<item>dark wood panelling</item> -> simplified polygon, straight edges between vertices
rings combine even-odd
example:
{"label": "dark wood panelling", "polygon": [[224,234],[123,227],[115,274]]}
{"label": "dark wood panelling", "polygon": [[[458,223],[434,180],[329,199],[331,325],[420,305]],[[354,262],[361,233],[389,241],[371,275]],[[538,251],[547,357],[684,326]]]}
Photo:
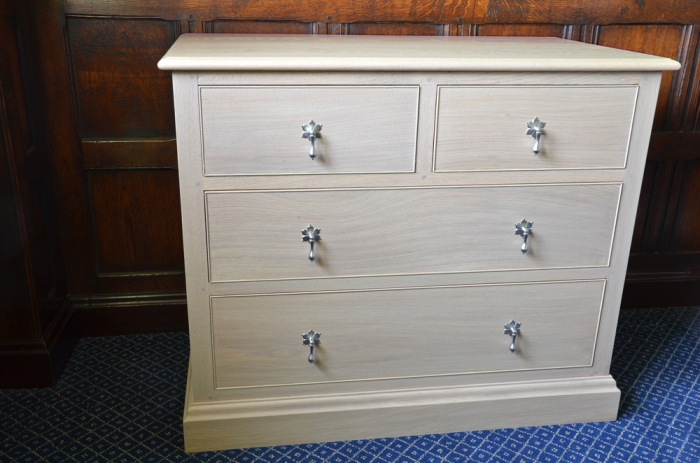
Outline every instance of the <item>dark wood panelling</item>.
{"label": "dark wood panelling", "polygon": [[183,270],[183,261],[181,220],[177,171],[169,170],[157,170],[151,171],[135,170],[131,171],[95,171],[91,173],[89,182],[98,260],[98,274],[110,273],[143,274]]}
{"label": "dark wood panelling", "polygon": [[568,27],[555,24],[485,24],[477,26],[477,30],[476,35],[481,36],[523,36],[546,37],[557,37],[564,38]]}
{"label": "dark wood panelling", "polygon": [[116,0],[108,2],[95,2],[91,0],[69,0],[66,5],[69,14],[82,15],[98,15],[115,16],[128,14],[133,16],[162,18],[170,20],[210,20],[214,18],[236,18],[242,20],[279,20],[283,21],[296,20],[306,22],[369,22],[420,21],[440,23],[458,23],[472,18],[476,7],[482,3],[476,0],[466,0],[458,2],[446,1],[372,0],[344,1],[327,1],[295,2],[272,0],[261,0],[254,2],[220,2],[189,0],[169,0],[165,2],[144,2],[133,0]]}
{"label": "dark wood panelling", "polygon": [[28,339],[16,342],[0,341],[0,373],[0,388],[37,388],[54,386],[60,377],[77,343],[78,338],[74,323],[71,322],[73,317],[73,308],[69,299],[65,297],[47,330],[40,339]]}
{"label": "dark wood panelling", "polygon": [[589,24],[662,22],[691,23],[700,22],[700,4],[695,0],[658,0],[654,1],[628,0],[543,0],[536,2],[517,0],[468,0],[457,2],[450,0],[378,0],[330,1],[316,0],[304,2],[295,2],[272,0],[261,0],[254,2],[220,2],[193,0],[173,0],[154,2],[147,2],[136,0],[114,0],[106,1],[84,0],[66,0],[66,9],[70,15],[90,15],[156,17],[172,20],[207,20],[213,18],[268,19],[284,20],[295,19],[307,22],[322,21],[351,22],[386,21],[426,21],[438,23],[474,23],[481,24],[491,22],[523,23]]}
{"label": "dark wood panelling", "polygon": [[[678,60],[681,49],[684,27],[679,25],[612,25],[600,27],[597,40],[599,45],[662,56]],[[674,73],[669,71],[663,74],[654,123],[653,130],[665,130],[667,122],[667,109],[671,95]]]}
{"label": "dark wood panelling", "polygon": [[668,132],[658,132],[652,134],[648,152],[648,159],[659,161],[686,161],[696,159],[700,154],[700,133],[696,132],[682,132],[678,133]]}
{"label": "dark wood panelling", "polygon": [[[11,211],[14,217],[5,216],[3,221],[3,256],[9,261],[22,260],[23,271],[5,276],[8,289],[14,287],[16,278],[25,279],[24,285],[17,285],[13,291],[28,298],[32,310],[27,310],[26,303],[8,306],[20,307],[37,318],[39,330],[33,335],[41,335],[56,314],[64,289],[58,279],[60,257],[58,250],[55,219],[45,150],[41,146],[41,129],[30,110],[36,99],[32,92],[34,76],[27,60],[21,21],[14,15],[1,16],[3,23],[0,39],[3,43],[0,60],[3,64],[0,69],[1,91],[0,103],[2,114],[0,124],[4,138],[3,157],[5,166],[2,200],[5,214]],[[6,334],[16,336],[17,332]]]}
{"label": "dark wood panelling", "polygon": [[85,263],[94,262],[93,250],[89,228],[87,197],[85,187],[85,174],[80,153],[79,132],[77,128],[70,68],[68,63],[66,38],[64,34],[66,17],[62,2],[24,2],[23,7],[27,9],[28,30],[34,31],[28,53],[35,63],[35,73],[42,77],[36,81],[37,97],[34,115],[41,123],[47,157],[45,163],[51,168],[53,191],[56,205],[62,252],[71,257],[63,261],[66,282],[71,293],[88,293],[96,290],[93,268]]}
{"label": "dark wood panelling", "polygon": [[426,23],[395,23],[356,23],[348,24],[346,29],[342,32],[351,35],[440,35],[444,34],[442,25],[438,25]]}
{"label": "dark wood panelling", "polygon": [[[30,294],[23,252],[25,248],[21,232],[21,223],[18,217],[17,200],[13,184],[11,159],[10,130],[7,118],[7,103],[4,97],[7,92],[4,87],[6,80],[5,71],[11,68],[3,66],[0,70],[0,221],[2,225],[0,229],[0,297],[3,301],[0,305],[0,340],[15,340],[30,339],[37,336],[32,310],[26,310]],[[9,63],[7,55],[1,53],[0,60],[4,63]]]}
{"label": "dark wood panelling", "polygon": [[289,21],[220,21],[205,22],[204,31],[212,33],[228,33],[251,34],[310,34],[314,32],[314,27],[317,23],[308,23]]}
{"label": "dark wood panelling", "polygon": [[81,265],[90,269],[94,286],[92,291],[81,293],[136,293],[146,291],[175,291],[184,289],[182,241],[177,176],[177,162],[171,77],[169,73],[158,70],[156,64],[178,35],[182,26],[181,22],[152,19],[72,17],[67,24],[73,81],[77,104],[77,115],[81,128],[84,169],[91,172],[84,181],[89,201],[92,259],[84,259]]}
{"label": "dark wood panelling", "polygon": [[82,150],[86,169],[120,169],[143,168],[166,168],[177,169],[177,152],[175,139],[156,139],[136,140],[132,139],[122,140],[84,140],[82,142]]}
{"label": "dark wood panelling", "polygon": [[679,195],[686,196],[686,192],[681,188],[678,170],[683,168],[684,164],[688,161],[697,159],[700,155],[698,148],[700,144],[700,133],[686,132],[657,132],[652,134],[648,154],[648,158],[643,181],[631,250],[632,254],[659,252],[664,247],[669,247],[662,244],[662,235],[666,236],[663,241],[668,241],[669,230],[677,220],[683,221],[682,215],[677,217],[676,205]]}
{"label": "dark wood panelling", "polygon": [[68,18],[68,28],[82,134],[83,138],[116,138],[175,137],[172,89],[170,73],[161,71],[157,67],[157,63],[178,35],[178,23],[154,20],[107,19],[88,18]]}
{"label": "dark wood panelling", "polygon": [[[700,47],[696,41],[695,46],[695,53],[688,56],[689,63],[683,68],[688,77],[689,83],[687,92],[686,107],[683,114],[683,118],[681,128],[687,131],[700,131],[700,75],[698,75],[700,60]],[[696,24],[693,28],[694,35],[700,36],[700,26]]]}
{"label": "dark wood panelling", "polygon": [[640,195],[639,206],[637,212],[631,249],[631,253],[649,252],[658,248],[662,224],[665,218],[666,206],[668,198],[668,191],[673,175],[673,166],[667,163],[653,160],[647,160]]}
{"label": "dark wood panelling", "polygon": [[683,162],[676,173],[678,177],[677,186],[678,190],[672,192],[674,200],[672,206],[672,220],[664,236],[663,249],[675,253],[696,253],[700,258],[700,200],[700,153],[700,145],[696,145],[698,150],[695,160]]}
{"label": "dark wood panelling", "polygon": [[0,297],[3,301],[0,305],[0,340],[13,341],[38,337],[33,310],[28,310],[31,294],[30,281],[27,276],[23,223],[23,212],[19,204],[16,158],[26,149],[28,131],[22,98],[24,91],[19,67],[20,61],[18,46],[15,34],[16,20],[7,9],[10,5],[0,5],[1,18],[0,29],[0,60],[3,64],[0,68],[0,224]]}
{"label": "dark wood panelling", "polygon": [[686,124],[688,112],[693,112],[697,104],[697,100],[694,101],[693,82],[694,77],[695,61],[700,33],[700,28],[690,25],[683,27],[679,52],[676,59],[681,63],[681,69],[673,74],[672,90],[667,107],[667,113],[665,130],[677,132]]}
{"label": "dark wood panelling", "polygon": [[684,273],[677,275],[666,273],[649,273],[640,278],[636,275],[629,273],[626,280],[621,304],[621,308],[652,308],[682,306],[697,305],[700,300],[700,279],[698,274],[692,275]]}
{"label": "dark wood panelling", "polygon": [[[673,25],[655,25],[613,26],[602,26],[599,31],[597,43],[600,45],[643,53],[677,59],[680,52],[684,29],[683,26]],[[666,126],[667,109],[671,94],[673,79],[673,72],[668,71],[663,73],[654,122],[654,130],[664,130]]]}
{"label": "dark wood panelling", "polygon": [[479,0],[474,11],[474,22],[551,23],[566,24],[655,23],[683,23],[698,22],[700,18],[700,5],[694,0],[658,0],[654,1],[636,0],[588,0],[582,1],[560,0],[543,0],[536,2],[517,0]]}
{"label": "dark wood panelling", "polygon": [[186,297],[184,292],[169,293],[165,292],[133,295],[90,296],[76,297],[72,300],[75,307],[75,328],[80,336],[105,336],[147,333],[188,331],[187,320]]}
{"label": "dark wood panelling", "polygon": [[[53,206],[50,175],[43,127],[35,116],[37,112],[37,76],[31,55],[27,53],[27,37],[31,36],[25,9],[21,2],[0,2],[0,117],[0,301],[0,387],[44,387],[54,385],[67,361],[66,355],[58,355],[59,351],[69,355],[75,341],[68,342],[66,327],[73,310],[66,295]],[[67,349],[56,349],[65,345]]]}
{"label": "dark wood panelling", "polygon": [[184,270],[175,270],[171,271],[159,271],[114,273],[100,274],[97,276],[100,293],[107,295],[121,294],[124,295],[130,295],[148,292],[155,292],[160,291],[169,292],[173,291],[184,290],[185,286],[185,279]]}

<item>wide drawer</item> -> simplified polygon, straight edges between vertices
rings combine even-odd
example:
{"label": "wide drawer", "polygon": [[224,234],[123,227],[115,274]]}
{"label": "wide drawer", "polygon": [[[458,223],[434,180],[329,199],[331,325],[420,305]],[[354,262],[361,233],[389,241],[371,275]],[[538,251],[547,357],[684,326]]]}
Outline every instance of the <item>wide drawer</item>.
{"label": "wide drawer", "polygon": [[[446,287],[328,293],[292,294],[211,298],[216,387],[225,388],[424,376],[503,371],[591,366],[599,316],[605,284],[604,280]],[[320,344],[315,350],[315,363],[311,366],[307,359],[311,349],[303,344],[302,335],[310,330],[321,333]],[[504,326],[512,319],[521,324],[514,354],[510,351],[511,337],[504,334]]]}
{"label": "wide drawer", "polygon": [[[204,87],[200,88],[201,118],[205,175],[359,173],[413,172],[415,164],[419,90],[419,86],[295,87]],[[322,126],[315,144],[318,153],[313,160],[310,156],[311,142],[302,137],[302,127],[311,121]]]}
{"label": "wide drawer", "polygon": [[[454,171],[531,170],[609,168],[625,168],[638,86],[592,87],[439,87],[435,142],[434,171]],[[527,123],[533,121],[536,116],[545,124],[538,155],[533,152],[535,141],[527,132]]]}
{"label": "wide drawer", "polygon": [[[207,192],[206,203],[210,282],[258,280],[303,279],[383,275],[608,266],[621,184],[585,184],[579,185],[346,189],[306,191]],[[310,244],[302,241],[302,230],[309,225],[319,228],[321,240],[315,244],[316,261],[309,262]],[[515,234],[515,224],[523,219],[533,222],[526,255],[521,252],[522,238]]]}

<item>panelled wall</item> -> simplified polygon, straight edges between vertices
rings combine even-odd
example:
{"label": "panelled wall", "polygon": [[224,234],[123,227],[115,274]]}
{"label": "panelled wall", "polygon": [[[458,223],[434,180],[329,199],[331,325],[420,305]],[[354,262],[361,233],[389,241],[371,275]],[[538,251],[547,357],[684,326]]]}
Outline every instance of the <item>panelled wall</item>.
{"label": "panelled wall", "polygon": [[33,31],[28,26],[26,14],[13,3],[0,1],[0,387],[43,387],[55,385],[77,341],[70,336],[69,321],[72,316],[72,308],[66,293],[52,188],[51,173],[48,167],[49,152],[43,136],[44,130],[37,103],[39,99],[35,91],[39,81],[31,54],[27,53]]}
{"label": "panelled wall", "polygon": [[700,303],[700,80],[697,76],[700,3],[693,0],[543,0],[539,2],[507,0],[390,0],[293,2],[284,0],[223,1],[201,0],[163,0],[156,2],[128,0],[46,0],[28,5],[35,29],[35,54],[48,77],[42,86],[55,185],[68,284],[85,334],[185,329],[183,254],[179,204],[172,89],[169,73],[157,70],[156,63],[181,33],[243,33],[552,36],[679,59],[683,66],[680,72],[664,74],[636,226],[624,305],[639,306]]}

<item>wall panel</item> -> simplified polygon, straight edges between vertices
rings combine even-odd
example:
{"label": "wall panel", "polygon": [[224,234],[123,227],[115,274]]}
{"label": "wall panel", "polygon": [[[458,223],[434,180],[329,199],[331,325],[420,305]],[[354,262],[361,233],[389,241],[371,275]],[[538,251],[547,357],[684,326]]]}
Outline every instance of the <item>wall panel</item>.
{"label": "wall panel", "polygon": [[314,32],[314,27],[317,23],[308,23],[292,21],[246,21],[218,20],[205,23],[204,30],[209,33],[226,33],[249,34],[309,34]]}
{"label": "wall panel", "polygon": [[170,74],[157,69],[157,62],[180,34],[182,25],[177,21],[121,17],[117,18],[69,17],[67,21],[68,50],[80,132],[83,164],[87,170],[86,185],[94,261],[89,262],[98,293],[184,290],[182,278],[170,276],[164,278],[164,274],[182,274],[184,269],[177,175],[172,85]]}
{"label": "wall panel", "polygon": [[679,189],[674,196],[673,213],[673,219],[664,242],[664,249],[675,253],[692,253],[700,256],[700,201],[697,200],[700,196],[700,151],[698,157],[693,160],[682,163],[682,167],[677,170]]}
{"label": "wall panel", "polygon": [[541,37],[548,37],[571,38],[567,37],[568,27],[556,24],[485,24],[478,25],[476,35],[481,36],[518,36]]}
{"label": "wall panel", "polygon": [[537,3],[514,0],[384,0],[284,2],[273,0],[250,2],[215,2],[211,0],[165,0],[157,2],[138,2],[131,0],[69,0],[47,4],[31,3],[38,57],[48,74],[41,86],[50,120],[48,130],[60,217],[63,249],[74,258],[66,264],[70,292],[84,299],[83,308],[119,305],[140,297],[149,308],[162,292],[180,295],[180,304],[169,305],[181,310],[184,286],[176,162],[173,104],[170,75],[157,69],[156,63],[180,33],[249,33],[520,36],[553,36],[680,59],[682,71],[664,74],[635,231],[629,273],[631,281],[645,281],[638,288],[650,291],[659,275],[682,274],[700,280],[700,249],[700,244],[693,234],[700,201],[697,188],[700,179],[694,159],[690,154],[700,142],[691,132],[700,130],[700,79],[697,74],[700,3],[694,0],[662,0],[651,2],[632,0],[543,0]]}
{"label": "wall panel", "polygon": [[413,36],[428,35],[443,35],[443,27],[440,25],[425,23],[395,22],[393,23],[352,23],[347,25],[345,33],[349,35],[409,35]]}
{"label": "wall panel", "polygon": [[[180,207],[177,172],[172,170],[134,170],[130,171],[104,170],[92,172],[89,177],[89,185],[94,224],[95,244],[98,251],[97,274],[140,274],[184,271]],[[170,192],[177,192],[171,197]]]}
{"label": "wall panel", "polygon": [[[677,25],[610,25],[600,27],[597,39],[599,45],[662,56],[678,60],[681,49],[682,38],[684,30],[683,26]],[[667,122],[667,108],[671,96],[674,73],[668,71],[663,73],[653,130],[665,130]]]}
{"label": "wall panel", "polygon": [[35,65],[31,49],[32,29],[22,2],[0,2],[0,373],[0,388],[48,387],[55,384],[75,344],[66,328],[73,312],[66,290],[53,196],[49,154],[40,107],[41,96],[37,89],[43,80]]}
{"label": "wall panel", "polygon": [[156,64],[178,35],[179,23],[155,20],[115,18],[69,18],[68,25],[74,82],[77,95],[79,116],[82,137],[104,139],[124,138],[171,137],[175,136],[171,73],[160,71]]}

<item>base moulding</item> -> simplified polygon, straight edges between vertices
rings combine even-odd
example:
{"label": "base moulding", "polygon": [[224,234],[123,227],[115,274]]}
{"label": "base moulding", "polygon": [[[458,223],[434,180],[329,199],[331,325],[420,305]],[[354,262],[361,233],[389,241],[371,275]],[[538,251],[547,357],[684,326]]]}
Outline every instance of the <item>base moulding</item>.
{"label": "base moulding", "polygon": [[611,376],[603,376],[438,388],[369,392],[320,396],[222,402],[193,403],[189,375],[184,418],[185,451],[192,452],[348,440],[519,427],[616,420],[621,393]]}

